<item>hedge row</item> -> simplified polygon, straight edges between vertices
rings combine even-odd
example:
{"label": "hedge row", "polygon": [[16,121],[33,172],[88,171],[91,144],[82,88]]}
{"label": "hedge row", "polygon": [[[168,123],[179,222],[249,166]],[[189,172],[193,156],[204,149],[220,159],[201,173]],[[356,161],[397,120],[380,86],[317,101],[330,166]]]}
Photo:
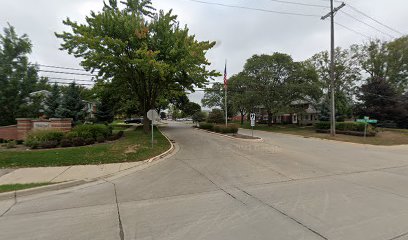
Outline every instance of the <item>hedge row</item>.
{"label": "hedge row", "polygon": [[[343,131],[347,131],[364,132],[365,128],[365,123],[353,122],[337,122],[336,125],[336,130]],[[330,122],[319,122],[314,125],[316,129],[322,130],[326,130],[330,129]],[[371,132],[375,130],[374,129],[373,126],[369,124],[367,127],[367,132]]]}
{"label": "hedge row", "polygon": [[26,138],[25,145],[33,149],[43,148],[43,149],[59,147],[68,147],[90,145],[96,142],[100,143],[106,141],[106,140],[111,141],[119,139],[123,136],[123,130],[112,136],[112,131],[111,127],[105,125],[97,124],[92,125],[81,125],[76,127],[70,132],[64,133],[60,131],[56,130],[44,130],[31,132]]}
{"label": "hedge row", "polygon": [[236,134],[238,131],[238,126],[232,124],[227,127],[223,125],[218,125],[210,123],[200,123],[199,126],[200,129],[202,129],[225,134],[229,133]]}
{"label": "hedge row", "polygon": [[[343,134],[357,136],[364,136],[365,125],[367,125],[365,123],[353,122],[337,122],[336,125],[336,132],[340,134]],[[323,133],[328,133],[330,129],[330,122],[319,122],[314,125],[316,129],[316,132]],[[377,133],[375,129],[372,125],[368,124],[367,127],[367,131],[366,136],[376,136]]]}

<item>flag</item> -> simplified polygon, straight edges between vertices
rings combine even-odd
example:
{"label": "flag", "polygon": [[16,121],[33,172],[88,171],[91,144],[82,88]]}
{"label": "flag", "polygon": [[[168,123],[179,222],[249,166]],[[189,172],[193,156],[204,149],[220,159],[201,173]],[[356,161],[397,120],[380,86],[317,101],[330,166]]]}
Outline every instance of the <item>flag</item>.
{"label": "flag", "polygon": [[225,62],[224,78],[224,89],[227,89],[228,82],[227,75],[227,66]]}

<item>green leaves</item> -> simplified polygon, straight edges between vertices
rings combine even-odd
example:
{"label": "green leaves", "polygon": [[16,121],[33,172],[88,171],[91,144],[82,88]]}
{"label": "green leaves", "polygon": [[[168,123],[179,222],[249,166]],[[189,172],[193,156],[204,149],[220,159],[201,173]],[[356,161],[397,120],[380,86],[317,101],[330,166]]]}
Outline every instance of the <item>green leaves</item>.
{"label": "green leaves", "polygon": [[81,25],[68,19],[63,23],[71,27],[72,33],[65,32],[55,35],[64,41],[61,48],[78,57],[83,58],[82,65],[89,70],[98,70],[99,76],[129,87],[132,93],[139,101],[144,112],[156,106],[157,99],[167,94],[170,89],[186,89],[191,90],[195,87],[203,87],[208,80],[219,74],[206,68],[210,65],[205,56],[206,52],[214,46],[215,42],[198,42],[194,36],[190,36],[187,27],[181,28],[177,20],[177,16],[173,15],[171,11],[165,13],[164,11],[155,12],[150,0],[129,0],[120,2],[125,6],[122,10],[117,6],[117,1],[110,0],[105,6],[102,12],[92,13],[87,18],[87,23]]}

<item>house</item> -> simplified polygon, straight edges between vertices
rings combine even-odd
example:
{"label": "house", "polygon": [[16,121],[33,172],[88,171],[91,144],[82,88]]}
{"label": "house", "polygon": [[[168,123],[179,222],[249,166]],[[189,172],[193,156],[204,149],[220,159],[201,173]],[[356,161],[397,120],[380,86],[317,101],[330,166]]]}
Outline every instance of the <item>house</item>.
{"label": "house", "polygon": [[[305,101],[295,101],[290,104],[289,111],[286,113],[275,114],[272,118],[272,123],[281,124],[288,124],[307,125],[311,125],[319,121],[319,116],[320,112],[310,103]],[[266,111],[263,106],[256,107],[257,122],[262,123],[267,123],[268,119],[268,115]]]}

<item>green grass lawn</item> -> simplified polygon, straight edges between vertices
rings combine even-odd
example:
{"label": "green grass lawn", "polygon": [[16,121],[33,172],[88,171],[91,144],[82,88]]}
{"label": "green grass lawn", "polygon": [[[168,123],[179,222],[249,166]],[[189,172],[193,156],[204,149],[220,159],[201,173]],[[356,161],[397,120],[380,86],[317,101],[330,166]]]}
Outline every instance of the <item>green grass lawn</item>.
{"label": "green grass lawn", "polygon": [[142,128],[139,127],[134,130],[125,131],[125,136],[119,140],[112,142],[108,142],[101,144],[79,147],[44,150],[24,150],[14,151],[0,150],[0,168],[42,167],[51,166],[86,165],[95,164],[130,162],[145,160],[160,154],[164,152],[170,148],[170,143],[157,129],[154,134],[155,144],[153,150],[151,147],[151,134],[144,134]]}
{"label": "green grass lawn", "polygon": [[20,190],[37,187],[54,184],[55,183],[31,183],[27,184],[14,184],[4,185],[0,185],[0,193],[14,191]]}
{"label": "green grass lawn", "polygon": [[[339,134],[333,137],[331,135],[323,133],[316,133],[313,126],[302,127],[295,125],[273,125],[269,127],[265,124],[256,124],[253,130],[259,130],[286,134],[290,134],[297,135],[305,137],[313,137],[317,138],[333,140],[356,143],[362,143],[376,145],[383,145],[387,146],[396,145],[408,144],[408,130],[404,129],[379,129],[377,136],[373,137],[367,137],[365,140],[364,137]],[[251,129],[250,122],[246,122],[240,127],[247,129]],[[239,125],[239,122],[234,122]]]}

